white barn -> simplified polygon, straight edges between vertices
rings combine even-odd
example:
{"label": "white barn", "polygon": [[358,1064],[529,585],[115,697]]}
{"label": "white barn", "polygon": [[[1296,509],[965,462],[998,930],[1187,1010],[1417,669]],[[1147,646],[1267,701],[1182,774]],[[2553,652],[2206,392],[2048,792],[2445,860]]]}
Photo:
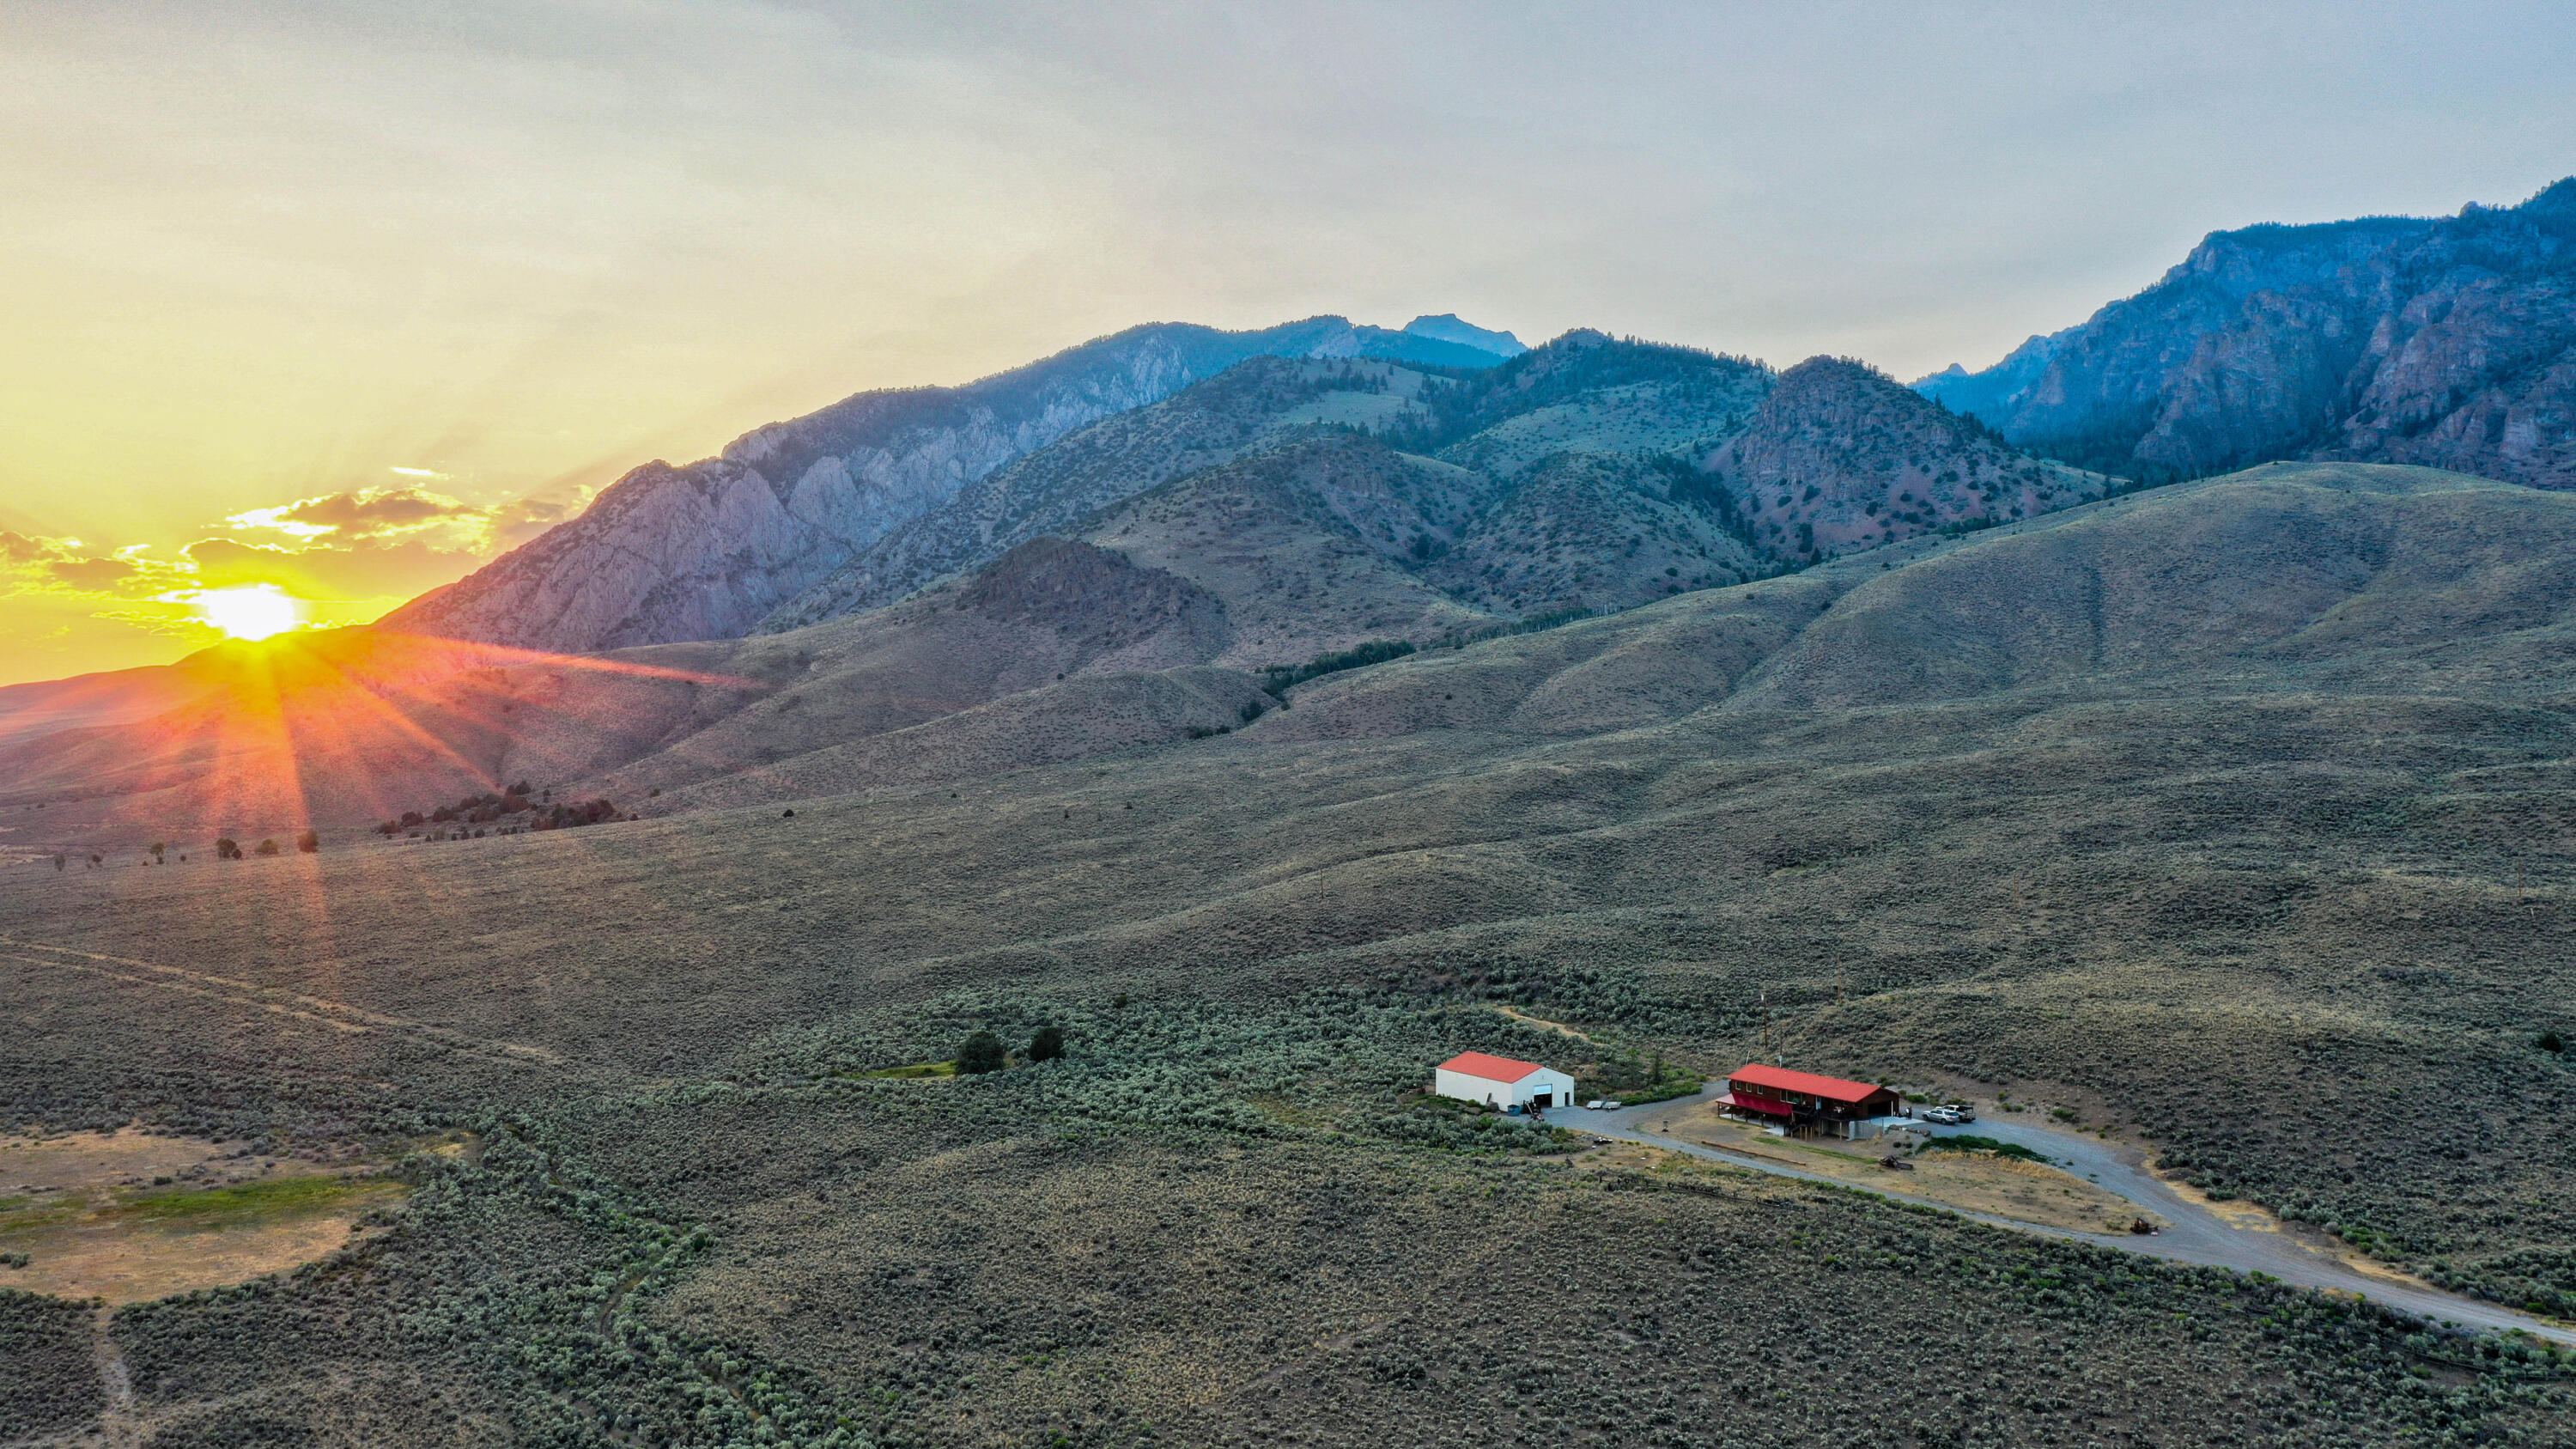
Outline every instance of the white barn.
{"label": "white barn", "polygon": [[1514,1107],[1545,1109],[1573,1105],[1574,1081],[1568,1074],[1534,1063],[1470,1051],[1455,1056],[1435,1068],[1435,1093],[1441,1096],[1473,1101],[1503,1109]]}

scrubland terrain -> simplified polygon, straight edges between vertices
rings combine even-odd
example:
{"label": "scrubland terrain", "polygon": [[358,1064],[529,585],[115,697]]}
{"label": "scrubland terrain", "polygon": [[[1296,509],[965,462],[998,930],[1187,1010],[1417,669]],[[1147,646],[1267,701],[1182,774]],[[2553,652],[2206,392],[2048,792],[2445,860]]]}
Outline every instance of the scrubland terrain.
{"label": "scrubland terrain", "polygon": [[[100,1355],[118,1356],[151,1443],[487,1443],[2258,1443],[2567,1442],[2570,1369],[2543,1347],[2443,1335],[2374,1307],[1575,1140],[1420,1098],[1432,1061],[1470,1047],[1577,1067],[1611,1049],[1718,1072],[1768,1048],[1809,1069],[2069,1104],[2144,1141],[2212,1197],[2261,1205],[2435,1281],[2557,1315],[2576,1307],[2576,1267],[2558,1210],[2576,1181],[2564,1133],[2576,848],[2570,742],[2576,499],[2417,469],[2292,466],[2166,489],[1313,679],[1267,699],[1230,731],[928,781],[871,774],[791,799],[540,834],[155,867],[0,871],[0,1115],[20,1132],[146,1127],[268,1156],[351,1162],[470,1128],[478,1155],[408,1157],[405,1203],[361,1241],[286,1275],[95,1315],[24,1295],[0,1299],[0,1331],[37,1366],[2,1402],[19,1437],[75,1430],[101,1413]],[[1069,1054],[980,1077],[868,1075],[949,1057],[978,1028],[1018,1045],[1052,1023]],[[1158,563],[1071,555],[1065,579],[1122,592]]]}

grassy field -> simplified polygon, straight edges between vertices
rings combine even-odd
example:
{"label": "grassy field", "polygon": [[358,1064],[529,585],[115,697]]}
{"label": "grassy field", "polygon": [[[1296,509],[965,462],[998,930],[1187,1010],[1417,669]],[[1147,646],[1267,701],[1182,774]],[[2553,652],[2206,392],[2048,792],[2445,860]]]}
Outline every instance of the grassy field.
{"label": "grassy field", "polygon": [[[2441,1282],[2563,1310],[2576,1281],[2557,1207],[2576,1186],[2576,1147],[2552,1129],[2576,1075],[2541,1035],[2569,1035],[2576,775],[2569,767],[2576,506],[2548,495],[2335,482],[2331,472],[2117,504],[1316,680],[1232,735],[974,780],[408,851],[337,851],[194,870],[0,871],[0,1114],[53,1132],[141,1121],[320,1169],[473,1126],[481,1157],[418,1155],[388,1227],[302,1271],[118,1311],[112,1328],[163,1443],[660,1443],[1101,1444],[1267,1442],[2323,1444],[2566,1439],[2567,1369],[2529,1348],[2430,1336],[2368,1308],[1716,1170],[1589,1167],[1551,1134],[1422,1102],[1431,1062],[1475,1048],[1571,1068],[1631,1060],[1697,1076],[1759,1056],[1932,1092],[2062,1105],[2146,1143],[2207,1193],[2313,1223]],[[1066,1033],[1064,1060],[933,1082],[903,1079],[987,1028],[1016,1050],[1046,1024]],[[29,942],[189,969],[99,968]],[[79,1414],[69,1382],[31,1416]]]}

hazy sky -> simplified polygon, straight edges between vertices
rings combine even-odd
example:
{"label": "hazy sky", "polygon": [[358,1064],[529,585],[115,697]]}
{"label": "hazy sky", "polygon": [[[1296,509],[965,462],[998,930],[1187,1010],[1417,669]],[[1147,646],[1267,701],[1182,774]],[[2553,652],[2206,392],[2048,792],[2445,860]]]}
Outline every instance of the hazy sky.
{"label": "hazy sky", "polygon": [[1974,367],[2150,282],[2212,228],[2514,202],[2576,168],[2576,5],[1452,5],[908,6],[718,3],[171,4],[0,1],[0,592],[0,682],[169,659],[209,637],[184,619],[191,590],[270,577],[343,620],[452,576],[642,459],[702,457],[742,430],[869,387],[964,380],[1147,319],[1253,326],[1329,311],[1387,325],[1442,310],[1537,341],[1578,325],[1790,361],[1819,351],[1864,356],[1907,378],[1959,359]]}

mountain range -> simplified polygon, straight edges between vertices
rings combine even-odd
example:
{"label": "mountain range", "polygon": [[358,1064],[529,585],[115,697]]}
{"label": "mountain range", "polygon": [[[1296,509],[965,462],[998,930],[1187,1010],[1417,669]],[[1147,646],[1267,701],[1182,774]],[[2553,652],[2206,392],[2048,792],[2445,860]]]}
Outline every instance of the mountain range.
{"label": "mountain range", "polygon": [[2576,487],[2576,178],[2566,178],[2514,208],[2471,206],[2452,218],[2380,217],[2308,226],[2263,225],[2212,234],[2155,285],[2055,334],[2034,337],[1994,367],[1972,374],[1957,366],[1916,382],[1917,390],[1986,421],[2016,444],[2081,465],[2146,479],[2207,475],[2270,460],[2305,458],[2416,463],[2553,488]]}
{"label": "mountain range", "polygon": [[863,393],[811,415],[749,432],[712,458],[676,467],[657,459],[627,473],[581,515],[465,578],[415,600],[382,621],[391,630],[572,652],[744,634],[778,606],[893,528],[953,498],[961,487],[1102,417],[1140,407],[1252,357],[1391,358],[1430,365],[1487,365],[1521,348],[1508,334],[1485,334],[1450,317],[1422,318],[1403,331],[1354,326],[1340,317],[1324,317],[1257,331],[1232,333],[1182,323],[1140,326],[960,388],[934,387]]}
{"label": "mountain range", "polygon": [[[170,667],[0,690],[0,1114],[16,1197],[0,1205],[0,1440],[182,1446],[1320,1444],[2543,1444],[2564,1440],[2576,1264],[2560,1209],[2576,1186],[2576,1013],[2576,493],[2550,474],[2548,207],[2211,240],[2209,269],[2061,335],[2024,377],[1904,385],[1852,358],[1767,363],[1577,329],[1532,348],[1445,316],[1389,332],[1329,318],[1254,334],[1146,327],[968,387],[865,395],[683,467],[639,468],[580,518],[383,624],[222,647]],[[1715,1118],[1726,1073],[1766,1060],[1977,1107],[1971,1133],[1846,1156]],[[2358,461],[2360,404],[2241,442],[2233,403],[2361,376],[2458,404],[2409,438],[2450,466]],[[1423,1091],[1464,1050],[1537,1060],[1642,1108],[1635,1140],[1579,1108],[1538,1124]],[[74,1204],[28,1165],[73,1143],[211,1154]],[[2425,320],[2377,364],[2317,365],[2402,277]],[[197,1292],[132,1277],[184,1258],[193,1288],[234,1279],[266,1212],[304,1265]]]}
{"label": "mountain range", "polygon": [[[2230,444],[2229,378],[2326,375],[2311,363],[2381,308],[2345,386],[2467,399],[2511,396],[2496,429],[2447,422],[2406,435],[2456,470],[2546,486],[2567,426],[2545,409],[2566,273],[2567,183],[2518,208],[2215,235],[2159,286],[1974,376],[1957,369],[1907,388],[1858,360],[1818,356],[1791,367],[1578,329],[1534,348],[1443,314],[1391,331],[1329,317],[1241,334],[1170,323],[1133,329],[967,386],[872,393],[743,436],[714,459],[636,468],[579,517],[366,629],[0,694],[0,807],[43,808],[47,840],[362,822],[524,777],[653,811],[1004,769],[1240,728],[1283,700],[1275,682],[1327,655],[1457,645],[1808,569],[1831,559],[2033,520],[2226,459],[2361,452],[2359,426]],[[2112,446],[2097,419],[2145,397],[2158,421]],[[2456,345],[2472,321],[2488,330],[2472,357]]]}
{"label": "mountain range", "polygon": [[[23,733],[0,753],[14,787],[0,802],[47,802],[49,831],[157,834],[358,824],[523,778],[653,811],[942,774],[961,776],[1231,729],[1273,707],[1270,676],[1346,650],[1452,644],[1778,574],[1839,552],[1933,531],[1989,526],[2103,494],[2113,481],[2025,455],[1861,364],[1821,358],[1781,373],[1747,360],[1578,332],[1473,371],[1380,358],[1253,355],[1160,401],[1109,414],[966,484],[746,625],[748,607],[730,615],[734,637],[583,651],[574,604],[624,580],[592,551],[630,549],[658,510],[711,495],[664,472],[633,475],[591,515],[375,628],[293,641],[253,672],[152,717]],[[795,575],[751,568],[689,604],[738,606],[813,570],[811,546]],[[528,591],[564,602],[554,619],[516,615],[478,640],[462,621]],[[758,468],[720,460],[695,476],[753,499],[769,496]],[[817,445],[756,438],[727,457],[802,457]],[[796,437],[849,437],[848,427],[806,421]]]}

